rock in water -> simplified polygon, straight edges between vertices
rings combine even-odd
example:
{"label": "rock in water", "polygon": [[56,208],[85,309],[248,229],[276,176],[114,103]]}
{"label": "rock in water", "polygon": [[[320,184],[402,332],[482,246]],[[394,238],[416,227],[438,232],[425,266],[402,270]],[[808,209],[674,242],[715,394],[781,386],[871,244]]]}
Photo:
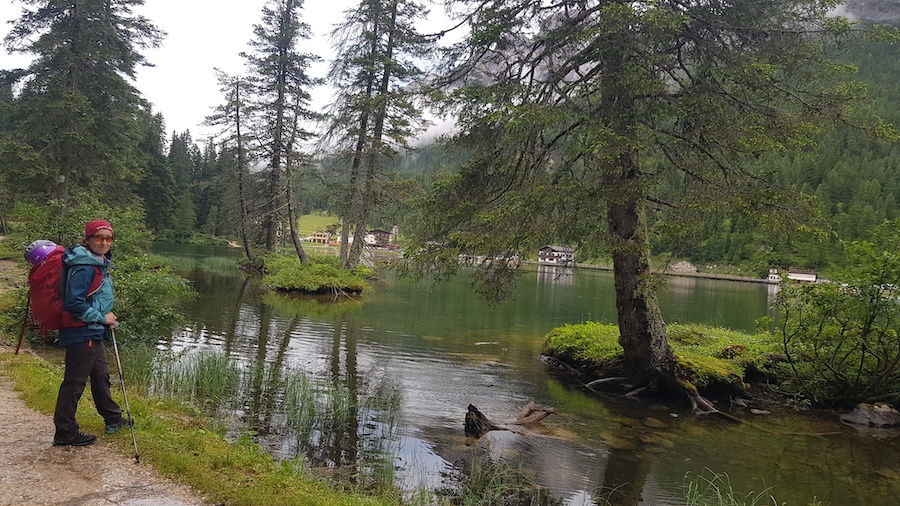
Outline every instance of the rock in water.
{"label": "rock in water", "polygon": [[858,425],[878,427],[891,427],[900,426],[900,413],[894,407],[887,403],[880,402],[873,404],[861,403],[856,406],[853,411],[840,415],[840,420],[845,423]]}

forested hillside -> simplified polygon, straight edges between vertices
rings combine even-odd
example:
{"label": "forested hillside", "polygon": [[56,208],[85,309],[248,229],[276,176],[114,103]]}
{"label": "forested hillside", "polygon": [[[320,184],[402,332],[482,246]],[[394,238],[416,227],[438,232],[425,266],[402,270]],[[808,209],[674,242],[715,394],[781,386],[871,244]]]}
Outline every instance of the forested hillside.
{"label": "forested hillside", "polygon": [[[816,145],[802,152],[770,157],[757,163],[767,167],[773,179],[765,183],[795,190],[813,197],[812,205],[821,215],[809,214],[800,221],[801,228],[788,231],[772,228],[737,209],[721,208],[711,209],[706,220],[690,238],[695,240],[674,242],[658,235],[655,244],[656,253],[671,252],[696,262],[740,264],[761,274],[770,267],[823,269],[836,260],[838,240],[860,239],[875,225],[898,216],[897,198],[900,194],[900,144],[876,141],[853,125],[842,125],[835,131],[820,136]],[[850,77],[867,85],[871,102],[871,111],[894,125],[900,125],[900,85],[896,77],[900,71],[897,45],[861,40],[840,50],[838,59],[858,67],[858,72]]]}

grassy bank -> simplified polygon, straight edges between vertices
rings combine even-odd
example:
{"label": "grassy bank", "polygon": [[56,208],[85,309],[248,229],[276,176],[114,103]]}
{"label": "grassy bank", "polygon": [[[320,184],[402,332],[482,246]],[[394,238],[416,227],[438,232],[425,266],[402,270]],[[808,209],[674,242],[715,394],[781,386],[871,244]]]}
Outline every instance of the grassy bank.
{"label": "grassy bank", "polygon": [[[175,400],[149,398],[129,388],[128,397],[132,414],[136,421],[136,434],[142,463],[150,465],[175,480],[197,488],[211,503],[234,505],[399,505],[397,497],[373,497],[351,492],[337,491],[326,483],[307,474],[300,463],[276,461],[248,438],[233,442],[207,429],[204,419],[193,408]],[[17,390],[28,406],[48,415],[52,413],[62,375],[61,368],[34,357],[0,352],[0,373],[12,379]],[[80,403],[78,416],[85,431],[97,434],[103,434],[102,419],[94,413],[89,389]],[[111,436],[101,436],[124,454],[133,456],[134,450],[129,432],[124,431]]]}
{"label": "grassy bank", "polygon": [[[781,351],[781,341],[769,333],[749,334],[726,329],[695,325],[670,324],[667,328],[669,341],[675,353],[680,375],[696,386],[712,393],[732,393],[741,390],[749,380],[771,374],[771,366]],[[625,374],[618,370],[623,351],[618,342],[618,326],[591,322],[557,327],[548,334],[543,353],[573,367],[585,375],[588,381],[604,376]]]}

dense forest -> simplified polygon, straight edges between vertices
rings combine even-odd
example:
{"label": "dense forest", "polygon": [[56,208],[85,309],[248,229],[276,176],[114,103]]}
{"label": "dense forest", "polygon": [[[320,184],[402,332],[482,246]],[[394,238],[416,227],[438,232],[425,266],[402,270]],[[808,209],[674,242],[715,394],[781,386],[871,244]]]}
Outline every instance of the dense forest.
{"label": "dense forest", "polygon": [[[659,252],[672,252],[696,262],[742,264],[762,275],[768,267],[822,269],[837,259],[838,240],[856,240],[864,237],[873,226],[898,217],[897,200],[900,178],[900,144],[873,141],[851,125],[843,125],[835,131],[818,136],[816,144],[800,152],[768,157],[758,163],[768,166],[773,177],[770,183],[810,196],[817,213],[807,216],[809,229],[786,233],[765,228],[734,209],[716,209],[701,226],[701,239],[688,245],[668,243],[661,240],[654,245]],[[856,41],[835,51],[838,60],[855,66],[859,71],[851,77],[867,86],[871,104],[871,111],[894,125],[900,124],[900,111],[896,106],[900,93],[900,88],[895,77],[900,69],[896,45],[867,41]]]}
{"label": "dense forest", "polygon": [[[0,74],[0,162],[3,168],[0,209],[4,224],[25,205],[52,202],[56,213],[62,213],[71,197],[98,191],[106,195],[108,204],[138,209],[155,238],[187,242],[201,236],[240,240],[244,230],[248,244],[272,249],[274,236],[286,236],[297,213],[329,211],[357,230],[411,226],[409,206],[435,182],[455,171],[466,159],[466,151],[440,143],[412,146],[421,129],[422,101],[416,102],[408,85],[425,74],[415,65],[434,43],[411,28],[422,13],[413,2],[363,2],[347,16],[342,49],[328,77],[347,91],[323,117],[308,110],[308,89],[320,82],[304,73],[315,56],[301,50],[308,34],[298,2],[268,2],[248,47],[246,76],[222,76],[222,106],[208,120],[222,130],[214,139],[194,139],[189,131],[166,133],[164,117],[153,111],[127,79],[143,61],[139,49],[158,43],[161,36],[151,21],[129,13],[141,1],[113,1],[112,22],[124,28],[128,44],[104,45],[104,53],[91,53],[84,79],[62,71],[71,57],[68,42],[120,36],[98,23],[71,24],[78,15],[50,2],[32,18],[22,18],[5,40],[7,48],[35,55],[35,64],[27,69],[5,69]],[[900,145],[874,140],[857,126],[849,123],[818,135],[815,144],[796,151],[765,155],[752,162],[766,168],[763,184],[808,194],[812,211],[791,228],[777,227],[731,204],[711,205],[700,220],[682,225],[675,235],[663,209],[649,220],[654,254],[667,254],[699,264],[732,264],[762,275],[769,267],[823,269],[836,259],[838,240],[862,238],[872,226],[898,216]],[[873,114],[900,125],[897,45],[855,37],[828,49],[836,60],[857,67],[858,72],[845,78],[866,84]],[[670,177],[659,182],[657,195],[677,198],[683,181]],[[604,257],[603,248],[583,245],[581,260]],[[275,54],[289,54],[287,66],[271,66]],[[389,54],[392,64],[379,67],[359,63],[383,60]],[[317,143],[314,151],[297,148],[311,139]],[[326,126],[325,135],[313,130],[313,125]],[[550,231],[545,243],[559,241]],[[385,118],[380,127],[370,118]],[[270,129],[272,117],[281,130]]]}

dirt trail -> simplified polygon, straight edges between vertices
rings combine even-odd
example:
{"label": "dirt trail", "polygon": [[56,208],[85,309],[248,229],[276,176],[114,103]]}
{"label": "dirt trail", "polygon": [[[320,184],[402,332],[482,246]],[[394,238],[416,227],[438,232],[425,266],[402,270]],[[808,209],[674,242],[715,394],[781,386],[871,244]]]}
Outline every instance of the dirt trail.
{"label": "dirt trail", "polygon": [[[205,504],[199,494],[187,487],[164,478],[146,464],[136,464],[132,455],[123,455],[102,441],[106,437],[130,437],[130,434],[99,435],[97,443],[83,447],[52,447],[54,431],[52,417],[28,408],[13,389],[10,380],[0,374],[0,506],[26,505],[33,506],[58,505],[87,506],[197,506]],[[19,285],[25,281],[22,268],[10,261],[0,260],[0,292]],[[15,344],[3,342],[0,346],[1,353],[13,353]]]}

